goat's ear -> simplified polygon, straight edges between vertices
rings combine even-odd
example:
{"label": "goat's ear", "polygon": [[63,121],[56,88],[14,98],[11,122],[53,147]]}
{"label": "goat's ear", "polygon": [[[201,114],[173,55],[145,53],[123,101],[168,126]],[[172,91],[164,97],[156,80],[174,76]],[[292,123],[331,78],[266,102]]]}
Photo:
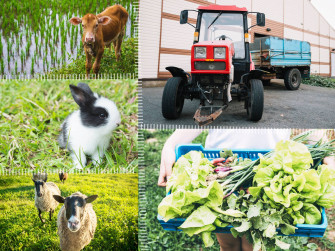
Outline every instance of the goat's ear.
{"label": "goat's ear", "polygon": [[106,25],[110,23],[112,19],[110,17],[106,16],[101,16],[103,17],[98,18],[98,23],[104,25]]}
{"label": "goat's ear", "polygon": [[92,203],[93,201],[97,199],[98,195],[94,195],[90,196],[85,199],[86,203]]}
{"label": "goat's ear", "polygon": [[74,25],[78,25],[78,24],[82,23],[82,19],[78,17],[72,17],[69,21],[70,23]]}
{"label": "goat's ear", "polygon": [[61,196],[57,195],[53,195],[53,197],[56,201],[60,203],[64,203],[65,199]]}

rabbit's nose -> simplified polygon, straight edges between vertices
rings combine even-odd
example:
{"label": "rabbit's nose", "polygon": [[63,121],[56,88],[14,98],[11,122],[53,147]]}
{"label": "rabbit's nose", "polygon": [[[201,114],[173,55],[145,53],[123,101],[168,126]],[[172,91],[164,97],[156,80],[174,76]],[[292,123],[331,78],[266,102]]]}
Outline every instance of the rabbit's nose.
{"label": "rabbit's nose", "polygon": [[116,122],[117,127],[121,125],[121,122],[117,123]]}

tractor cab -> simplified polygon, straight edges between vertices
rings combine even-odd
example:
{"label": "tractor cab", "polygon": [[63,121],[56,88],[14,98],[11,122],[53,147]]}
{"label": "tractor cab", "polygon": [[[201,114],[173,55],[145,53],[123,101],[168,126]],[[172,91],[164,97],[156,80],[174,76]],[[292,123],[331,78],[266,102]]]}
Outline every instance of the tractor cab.
{"label": "tractor cab", "polygon": [[[246,8],[241,8],[234,6],[211,5],[207,6],[199,6],[197,10],[182,10],[180,16],[180,24],[189,24],[195,29],[194,36],[194,41],[191,50],[191,72],[189,73],[177,67],[170,66],[165,68],[174,76],[168,80],[164,89],[162,101],[162,114],[167,119],[175,119],[180,116],[184,103],[184,99],[200,99],[200,105],[194,116],[195,122],[199,125],[206,125],[213,121],[228,107],[228,103],[232,100],[232,94],[237,96],[239,100],[244,100],[248,115],[250,120],[257,121],[261,119],[263,111],[263,86],[261,80],[257,79],[262,75],[252,68],[249,45],[248,22],[248,12]],[[195,25],[187,21],[189,11],[193,11],[197,12],[197,19]],[[262,13],[257,13],[257,25],[261,26],[265,26],[265,15]],[[220,105],[215,105],[219,102]]]}
{"label": "tractor cab", "polygon": [[[192,50],[192,59],[196,65],[198,60],[198,59],[218,61],[223,58],[226,61],[232,61],[233,68],[231,70],[234,75],[233,79],[235,83],[239,83],[242,75],[250,71],[250,64],[251,62],[249,46],[249,35],[248,30],[252,27],[248,28],[248,10],[245,8],[241,8],[234,6],[211,5],[209,6],[199,6],[197,11],[198,13],[196,26],[191,25],[195,28],[194,39],[194,44]],[[188,23],[188,14],[189,10],[182,10],[180,17],[180,24],[184,24]],[[265,15],[262,13],[257,13],[257,26],[265,26]],[[196,70],[192,61],[192,73],[197,73]],[[212,74],[217,74],[217,72],[212,72]],[[226,71],[231,69],[226,68]],[[223,70],[220,67],[218,69]]]}

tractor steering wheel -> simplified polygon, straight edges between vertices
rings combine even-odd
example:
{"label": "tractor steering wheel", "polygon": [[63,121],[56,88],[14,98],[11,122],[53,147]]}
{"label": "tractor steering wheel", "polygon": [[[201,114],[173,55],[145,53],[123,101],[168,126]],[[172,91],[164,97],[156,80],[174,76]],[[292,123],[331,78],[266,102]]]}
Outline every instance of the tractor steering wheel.
{"label": "tractor steering wheel", "polygon": [[232,41],[233,41],[231,38],[225,35],[222,35],[217,37],[216,36],[215,40],[223,40],[228,39]]}

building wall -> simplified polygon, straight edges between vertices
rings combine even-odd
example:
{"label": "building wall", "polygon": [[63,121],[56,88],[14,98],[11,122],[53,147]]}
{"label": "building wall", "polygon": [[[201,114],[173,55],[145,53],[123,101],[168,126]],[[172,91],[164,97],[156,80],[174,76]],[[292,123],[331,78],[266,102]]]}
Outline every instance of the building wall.
{"label": "building wall", "polygon": [[[312,60],[311,73],[330,76],[330,56],[331,50],[335,48],[335,31],[325,20],[308,0],[235,0],[158,0],[153,1],[149,0],[140,0],[140,16],[139,21],[140,25],[139,50],[139,75],[140,79],[162,79],[171,76],[164,68],[172,65],[182,68],[187,71],[190,71],[190,49],[193,43],[193,38],[194,28],[187,24],[183,25],[179,25],[179,15],[181,10],[188,9],[195,9],[200,5],[218,4],[227,5],[235,5],[239,7],[245,7],[250,11],[255,11],[264,12],[266,16],[266,27],[255,27],[250,30],[251,42],[254,39],[255,33],[265,35],[275,36],[283,38],[302,40],[310,42],[312,54]],[[189,12],[189,22],[195,24],[196,18],[196,12]],[[256,23],[256,16],[250,13],[249,18],[250,25]],[[267,31],[268,27],[272,30]]]}

